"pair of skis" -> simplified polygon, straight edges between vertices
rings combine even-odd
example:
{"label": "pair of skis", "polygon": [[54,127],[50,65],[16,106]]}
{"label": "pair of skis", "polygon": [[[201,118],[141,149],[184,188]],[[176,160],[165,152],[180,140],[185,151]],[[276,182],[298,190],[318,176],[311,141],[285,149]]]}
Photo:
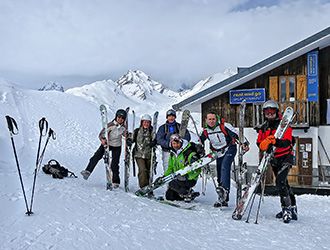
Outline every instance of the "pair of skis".
{"label": "pair of skis", "polygon": [[[236,207],[231,217],[235,220],[241,220],[246,211],[248,206],[250,205],[250,211],[251,211],[255,194],[257,188],[261,183],[267,170],[268,164],[272,157],[275,151],[275,147],[273,147],[270,152],[264,152],[263,157],[258,166],[257,171],[253,174],[250,183],[242,191],[242,195],[238,202]],[[294,113],[293,108],[287,107],[284,113],[281,121],[274,135],[275,139],[281,139],[292,121],[294,117]],[[260,208],[260,202],[259,205]]]}

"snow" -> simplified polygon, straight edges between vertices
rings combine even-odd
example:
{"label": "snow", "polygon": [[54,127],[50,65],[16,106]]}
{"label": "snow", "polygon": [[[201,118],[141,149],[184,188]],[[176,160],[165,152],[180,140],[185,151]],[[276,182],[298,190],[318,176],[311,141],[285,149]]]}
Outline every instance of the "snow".
{"label": "snow", "polygon": [[[125,193],[122,185],[119,190],[105,191],[105,172],[102,160],[98,165],[88,181],[81,178],[79,173],[87,164],[89,159],[99,145],[97,137],[100,127],[99,105],[104,102],[110,109],[109,120],[113,115],[116,109],[128,106],[136,110],[137,114],[152,113],[157,109],[160,113],[161,123],[166,119],[162,115],[170,105],[168,97],[157,96],[158,101],[151,99],[147,103],[130,98],[116,86],[114,82],[108,80],[69,90],[65,92],[24,90],[4,81],[0,81],[0,116],[4,118],[0,124],[0,147],[1,151],[0,166],[0,226],[1,249],[329,249],[330,239],[327,234],[330,230],[330,212],[330,198],[325,196],[305,195],[297,197],[299,220],[286,225],[274,216],[280,209],[278,197],[264,197],[264,201],[261,205],[259,224],[254,224],[254,214],[249,224],[242,221],[234,221],[231,216],[235,203],[235,188],[232,186],[229,208],[217,209],[212,206],[216,198],[212,182],[208,182],[206,195],[195,199],[196,209],[189,211],[162,204],[148,199],[135,196],[133,192],[138,189],[136,176],[130,179],[130,193]],[[38,175],[32,216],[25,215],[25,207],[8,130],[4,116],[9,115],[16,119],[20,133],[14,137],[27,196],[29,202],[30,198],[39,135],[38,122],[41,117],[46,117],[50,127],[57,133],[57,139],[49,142],[44,159],[44,163],[53,158],[69,169],[77,174],[79,178],[54,179],[40,171]],[[165,188],[156,191],[157,195],[164,194]],[[161,161],[158,167],[158,175],[162,174]],[[195,190],[200,191],[200,180]],[[123,160],[121,160],[121,175],[123,172]]]}

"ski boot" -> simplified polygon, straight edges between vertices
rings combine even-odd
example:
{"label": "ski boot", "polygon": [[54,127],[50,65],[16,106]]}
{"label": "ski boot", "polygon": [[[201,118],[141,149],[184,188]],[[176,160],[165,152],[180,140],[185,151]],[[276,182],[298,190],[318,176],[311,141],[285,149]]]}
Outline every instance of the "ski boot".
{"label": "ski boot", "polygon": [[283,218],[282,218],[284,223],[289,223],[292,219],[291,207],[290,206],[288,207],[284,207],[283,210]]}
{"label": "ski boot", "polygon": [[228,207],[228,201],[229,199],[228,194],[228,190],[227,190],[221,186],[220,186],[216,188],[216,191],[218,195],[218,202],[217,200],[214,204],[214,207]]}
{"label": "ski boot", "polygon": [[87,180],[88,180],[89,176],[90,176],[91,172],[87,170],[84,170],[80,172],[84,179]]}
{"label": "ski boot", "polygon": [[[291,208],[292,220],[296,220],[298,219],[297,206],[291,206]],[[283,207],[281,212],[280,210],[280,212],[276,214],[276,218],[278,219],[282,219],[283,217]]]}
{"label": "ski boot", "polygon": [[113,187],[114,189],[118,189],[120,185],[119,183],[113,183]]}

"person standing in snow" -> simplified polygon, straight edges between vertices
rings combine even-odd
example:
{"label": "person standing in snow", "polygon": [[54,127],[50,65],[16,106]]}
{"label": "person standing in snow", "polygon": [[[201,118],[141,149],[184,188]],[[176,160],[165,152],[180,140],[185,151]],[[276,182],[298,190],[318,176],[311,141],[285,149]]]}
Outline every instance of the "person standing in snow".
{"label": "person standing in snow", "polygon": [[[163,167],[164,173],[167,170],[170,153],[170,147],[171,149],[170,140],[170,136],[173,134],[179,133],[180,127],[180,123],[176,123],[176,111],[172,109],[171,109],[166,112],[166,120],[165,124],[161,125],[158,130],[157,133],[156,137],[157,141],[157,144],[161,146],[162,150],[162,155]],[[191,137],[187,128],[185,135],[183,139],[190,141]]]}
{"label": "person standing in snow", "polygon": [[115,117],[112,121],[108,123],[108,133],[109,143],[107,141],[106,136],[103,128],[99,134],[99,139],[102,143],[94,154],[90,159],[88,164],[85,170],[81,171],[81,173],[84,179],[87,180],[97,164],[101,160],[103,156],[105,151],[105,147],[108,143],[110,152],[112,152],[111,163],[111,169],[113,174],[112,178],[113,186],[114,188],[118,188],[120,183],[119,170],[119,164],[121,152],[122,140],[122,136],[125,136],[126,131],[124,123],[127,117],[127,113],[124,109],[119,109],[116,113]]}
{"label": "person standing in snow", "polygon": [[[192,142],[189,142],[183,139],[177,134],[172,134],[170,137],[170,155],[169,160],[168,167],[163,176],[167,176],[181,169],[199,159],[205,155],[204,147],[200,144],[196,144]],[[199,195],[199,193],[192,190],[192,188],[196,185],[201,169],[199,169],[190,172],[183,176],[179,175],[169,183],[165,196],[167,200],[183,200],[189,202]]]}
{"label": "person standing in snow", "polygon": [[270,150],[274,146],[276,147],[273,159],[269,162],[276,178],[276,186],[279,192],[282,211],[276,214],[276,218],[282,218],[285,223],[289,223],[292,219],[297,221],[297,210],[295,197],[288,183],[287,177],[293,162],[293,145],[292,128],[289,126],[281,139],[275,139],[274,135],[280,123],[282,114],[279,111],[279,107],[278,103],[272,100],[269,100],[264,103],[262,108],[265,121],[258,130],[257,145],[262,152]]}
{"label": "person standing in snow", "polygon": [[[227,207],[229,202],[230,182],[231,166],[235,156],[237,152],[236,141],[238,141],[238,133],[234,127],[229,123],[223,121],[216,113],[211,111],[212,112],[207,113],[205,122],[206,124],[200,137],[201,143],[204,144],[206,140],[210,140],[210,149],[217,153],[216,165],[217,171],[217,178],[218,186],[216,187],[216,191],[218,194],[221,202],[217,201],[214,205],[216,207]],[[248,151],[249,147],[248,146],[249,144],[246,140],[242,145],[243,151]]]}
{"label": "person standing in snow", "polygon": [[149,185],[150,172],[151,164],[151,154],[152,150],[156,145],[156,139],[152,140],[152,132],[153,128],[151,125],[152,117],[148,114],[144,114],[141,119],[140,127],[135,129],[133,133],[133,137],[132,141],[135,145],[133,150],[135,159],[137,163],[138,167],[138,177],[139,187],[142,188]]}

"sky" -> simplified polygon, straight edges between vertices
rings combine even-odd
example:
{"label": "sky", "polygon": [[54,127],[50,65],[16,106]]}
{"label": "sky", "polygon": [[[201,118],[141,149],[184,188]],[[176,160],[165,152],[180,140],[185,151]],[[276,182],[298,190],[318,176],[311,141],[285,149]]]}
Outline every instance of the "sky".
{"label": "sky", "polygon": [[330,0],[299,0],[295,1],[281,0],[234,0],[228,1],[206,0],[120,0],[55,0],[0,0],[0,78],[25,87],[36,89],[49,82],[57,82],[68,88],[106,79],[116,80],[129,70],[141,70],[166,86],[176,89],[182,85],[191,86],[213,74],[240,67],[250,66],[330,26]]}

